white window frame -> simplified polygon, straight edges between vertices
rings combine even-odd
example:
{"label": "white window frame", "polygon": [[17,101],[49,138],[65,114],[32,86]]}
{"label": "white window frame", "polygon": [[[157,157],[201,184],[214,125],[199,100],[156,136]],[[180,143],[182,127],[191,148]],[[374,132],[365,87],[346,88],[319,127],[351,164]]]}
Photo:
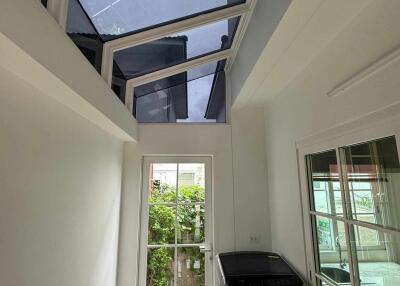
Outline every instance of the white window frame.
{"label": "white window frame", "polygon": [[[153,72],[144,75],[127,81],[125,91],[125,105],[132,115],[133,109],[133,92],[135,87],[160,79],[181,73],[200,65],[210,62],[226,59],[225,71],[228,75],[238,52],[240,45],[255,8],[258,0],[246,0],[246,2],[210,12],[165,25],[127,36],[104,42],[102,58],[101,75],[111,89],[112,84],[113,60],[115,52],[159,39],[170,35],[226,19],[233,18],[239,16],[241,17],[236,30],[231,47],[228,49],[190,60],[186,62]],[[48,0],[48,10],[64,30],[66,30],[68,11],[68,0]],[[226,124],[230,119],[229,107],[226,110]],[[230,102],[230,98],[226,97],[226,106]],[[173,123],[176,124],[188,124],[186,123]]]}
{"label": "white window frame", "polygon": [[[213,195],[212,156],[145,156],[143,160],[142,172],[143,176],[141,195],[141,218],[140,233],[139,266],[138,285],[146,285],[147,267],[148,232],[149,214],[149,205],[148,198],[149,182],[148,177],[151,163],[203,163],[205,166],[205,202],[204,204],[206,209],[205,214],[205,233],[206,235],[204,243],[182,244],[175,243],[174,245],[180,247],[203,246],[208,249],[212,250],[209,252],[205,252],[206,270],[206,285],[214,285],[214,267],[213,263],[215,252],[213,247],[214,241],[213,227],[214,223]],[[176,286],[176,280],[174,282]]]}
{"label": "white window frame", "polygon": [[[316,285],[317,279],[331,285],[333,284],[324,277],[315,272],[316,264],[314,249],[315,237],[313,237],[311,215],[316,215],[328,218],[333,218],[337,220],[358,226],[365,227],[386,233],[391,233],[400,234],[397,230],[391,228],[359,221],[355,221],[319,212],[311,211],[310,204],[310,196],[308,182],[306,160],[307,155],[313,154],[330,150],[337,150],[341,147],[362,143],[391,136],[395,136],[398,153],[400,157],[400,103],[386,109],[378,111],[343,125],[335,127],[296,142],[299,175],[300,193],[303,222],[303,232],[305,245],[306,263],[308,278],[311,285]],[[353,262],[350,254],[348,263],[351,274],[351,284],[355,285],[353,273]],[[344,196],[344,188],[347,185],[341,181],[342,197]],[[348,228],[345,228],[346,236],[347,241],[349,238]],[[347,207],[343,205],[343,211]],[[348,240],[345,244],[349,244]]]}
{"label": "white window frame", "polygon": [[[190,29],[205,25],[225,19],[229,19],[237,16],[241,16],[245,18],[250,15],[248,12],[252,12],[257,1],[258,0],[247,0],[245,3],[218,10],[173,23],[165,25],[128,36],[109,41],[104,44],[103,51],[103,55],[102,76],[111,87],[112,77],[113,58],[115,52],[159,39],[168,36]],[[244,24],[248,24],[248,21],[240,21],[242,26],[238,28],[238,33],[240,40],[243,36]],[[230,50],[232,51],[239,46],[239,41],[235,40]],[[175,67],[179,68],[179,64]],[[242,18],[241,20],[246,20]],[[141,77],[136,78],[140,79]]]}

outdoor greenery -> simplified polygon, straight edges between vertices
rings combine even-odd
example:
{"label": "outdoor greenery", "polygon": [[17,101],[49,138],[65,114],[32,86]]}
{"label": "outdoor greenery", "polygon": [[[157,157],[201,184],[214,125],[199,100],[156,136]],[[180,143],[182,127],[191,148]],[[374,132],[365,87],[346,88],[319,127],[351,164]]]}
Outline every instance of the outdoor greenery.
{"label": "outdoor greenery", "polygon": [[[174,186],[166,185],[162,185],[155,183],[150,195],[149,222],[149,228],[148,245],[162,245],[175,243],[175,218],[177,219],[176,230],[178,243],[200,243],[204,241],[204,188],[196,185],[186,186],[180,186],[177,194]],[[149,248],[148,252],[147,283],[148,286],[172,286],[174,274],[173,270],[174,256],[174,247],[160,247],[158,248]],[[182,261],[182,265],[186,265],[186,260],[190,261],[190,273],[189,282],[184,285],[197,286],[204,285],[204,258],[197,247],[185,247],[183,248],[178,248],[178,260]],[[194,203],[192,202],[200,203],[197,205],[189,205],[180,203]],[[200,262],[200,266],[194,267],[195,261]]]}

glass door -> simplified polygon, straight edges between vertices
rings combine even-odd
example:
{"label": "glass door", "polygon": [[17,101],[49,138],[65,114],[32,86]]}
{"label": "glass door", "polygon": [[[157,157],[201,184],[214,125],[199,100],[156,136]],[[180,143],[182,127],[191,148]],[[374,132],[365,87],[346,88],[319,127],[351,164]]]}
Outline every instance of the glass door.
{"label": "glass door", "polygon": [[395,136],[393,136],[358,144],[345,146],[306,156],[310,205],[309,213],[311,222],[314,252],[316,282],[320,285],[363,285],[386,286],[400,285],[400,166]]}
{"label": "glass door", "polygon": [[211,173],[211,158],[207,157],[145,157],[143,168],[142,217],[140,268],[140,285],[155,286],[195,286],[212,285],[212,256]]}

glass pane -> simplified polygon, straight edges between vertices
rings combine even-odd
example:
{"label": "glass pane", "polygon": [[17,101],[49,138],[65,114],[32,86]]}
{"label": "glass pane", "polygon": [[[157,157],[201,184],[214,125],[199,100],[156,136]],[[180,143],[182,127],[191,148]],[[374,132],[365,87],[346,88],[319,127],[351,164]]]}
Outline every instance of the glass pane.
{"label": "glass pane", "polygon": [[205,238],[205,229],[204,225],[205,217],[205,209],[204,205],[182,205],[178,207],[178,235],[177,240],[179,244],[200,243],[204,242]]}
{"label": "glass pane", "polygon": [[205,165],[202,163],[185,163],[183,164],[179,164],[178,183],[178,202],[198,202],[205,203]]}
{"label": "glass pane", "polygon": [[134,115],[139,123],[165,123],[188,122],[226,122],[225,110],[226,98],[225,73],[223,71],[209,75],[178,85],[139,97],[134,96]]}
{"label": "glass pane", "polygon": [[[389,234],[368,229],[363,227],[357,226],[359,232],[364,233],[369,233],[372,235],[367,235],[361,236],[361,240],[356,240],[357,252],[357,265],[361,281],[361,285],[366,285],[387,286],[400,285],[400,267],[399,262],[400,238],[400,234]],[[377,236],[379,240],[380,248],[369,247],[375,243],[376,237]]]}
{"label": "glass pane", "polygon": [[177,286],[201,286],[205,285],[205,261],[204,254],[200,253],[199,248],[197,247],[186,247],[182,248],[178,248],[178,253]]}
{"label": "glass pane", "polygon": [[311,208],[315,211],[342,216],[343,214],[338,168],[335,151],[332,150],[321,153],[309,155],[307,156],[307,160],[309,168],[310,185],[312,188],[311,193],[312,199]]}
{"label": "glass pane", "polygon": [[223,20],[189,30],[157,40],[139,45],[119,51],[114,54],[114,58],[115,62],[124,75],[126,79],[137,77],[151,72],[185,62],[188,60],[211,53],[230,48],[239,18],[238,17],[227,20]]}
{"label": "glass pane", "polygon": [[96,70],[101,73],[103,43],[100,37],[96,31],[93,25],[89,19],[80,5],[78,0],[69,0],[68,14],[67,21],[67,25],[66,29],[69,36]]}
{"label": "glass pane", "polygon": [[126,1],[114,0],[81,0],[82,4],[85,9],[104,40],[110,40],[122,34],[137,32],[144,29],[199,14],[205,13],[211,10],[220,9],[228,6],[246,2],[243,0],[206,0],[198,1],[188,0],[148,1],[124,0]]}
{"label": "glass pane", "polygon": [[357,226],[354,226],[355,232],[355,237],[358,242],[362,242],[362,245],[365,246],[373,247],[377,247],[381,246],[380,241],[379,235],[378,231],[371,229],[361,227]]}
{"label": "glass pane", "polygon": [[176,207],[167,206],[163,205],[149,205],[149,214],[148,237],[148,244],[150,245],[154,244],[158,245],[165,244],[175,244],[175,227]]}
{"label": "glass pane", "polygon": [[147,286],[173,286],[174,284],[174,248],[149,248],[147,255]]}
{"label": "glass pane", "polygon": [[331,286],[329,285],[325,282],[318,278],[316,278],[317,282],[317,285],[320,286]]}
{"label": "glass pane", "polygon": [[176,203],[176,194],[177,172],[177,164],[173,163],[158,163],[156,164],[151,164],[150,167],[149,198],[149,203],[162,203],[167,202]]}
{"label": "glass pane", "polygon": [[348,259],[344,229],[344,225],[342,222],[318,216],[312,216],[314,234],[317,240],[317,244],[315,246],[315,252],[317,257],[316,262],[319,262],[317,272],[332,280],[337,283],[345,283],[350,282],[349,268],[347,263]]}
{"label": "glass pane", "polygon": [[[399,211],[400,199],[400,193],[399,189],[400,183],[400,168],[395,137],[390,137],[357,145],[341,148],[341,152],[344,157],[345,163],[345,172],[348,182],[351,202],[353,219],[356,219],[368,222],[374,222],[378,224],[395,228],[400,229],[400,215]],[[373,216],[366,216],[362,214],[373,214]]]}
{"label": "glass pane", "polygon": [[364,213],[374,213],[374,210],[373,195],[371,190],[367,191],[353,191],[352,194],[353,209],[355,210],[354,214],[357,218],[357,214]]}
{"label": "glass pane", "polygon": [[225,60],[221,61],[217,61],[211,62],[189,69],[188,71],[155,81],[139,86],[135,87],[134,94],[136,98],[159,91],[176,86],[181,85],[194,80],[210,75],[223,70],[225,66]]}

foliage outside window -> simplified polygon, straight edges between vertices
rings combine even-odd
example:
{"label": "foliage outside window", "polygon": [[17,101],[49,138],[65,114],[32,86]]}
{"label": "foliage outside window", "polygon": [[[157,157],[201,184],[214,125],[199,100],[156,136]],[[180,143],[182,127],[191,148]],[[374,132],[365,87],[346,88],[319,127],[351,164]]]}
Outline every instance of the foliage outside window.
{"label": "foliage outside window", "polygon": [[147,264],[147,286],[169,286],[174,285],[174,271],[177,271],[176,279],[177,285],[188,286],[200,286],[205,284],[205,267],[204,254],[200,253],[199,248],[196,244],[204,243],[205,239],[205,230],[204,226],[205,222],[205,192],[204,187],[198,184],[190,184],[186,179],[190,177],[193,182],[194,176],[185,175],[177,190],[174,184],[169,184],[163,183],[169,178],[152,179],[149,201],[148,249]]}

